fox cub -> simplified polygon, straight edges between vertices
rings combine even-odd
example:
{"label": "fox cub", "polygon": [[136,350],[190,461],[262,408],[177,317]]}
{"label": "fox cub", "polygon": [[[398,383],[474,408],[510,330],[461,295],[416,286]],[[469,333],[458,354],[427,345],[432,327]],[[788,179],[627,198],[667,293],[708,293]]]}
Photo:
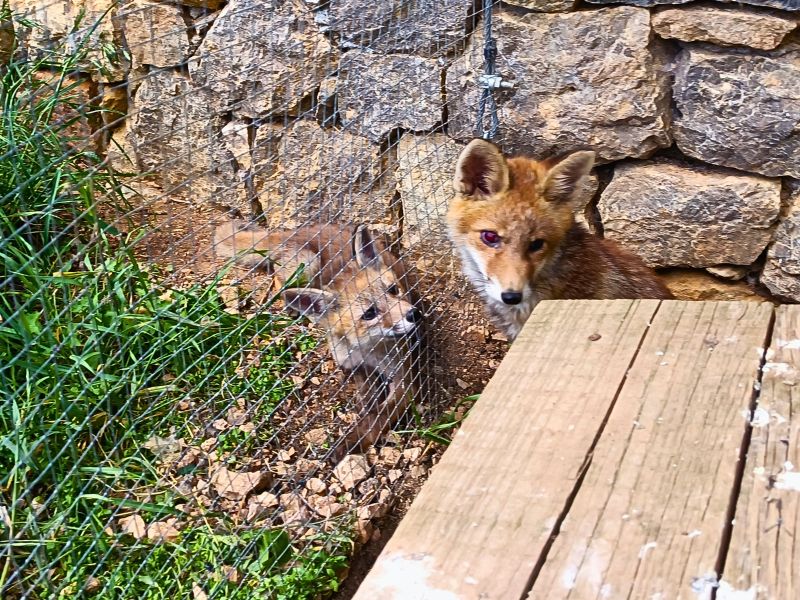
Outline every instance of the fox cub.
{"label": "fox cub", "polygon": [[215,254],[222,258],[234,258],[241,265],[270,271],[282,284],[301,271],[301,283],[310,286],[285,289],[281,294],[288,309],[306,316],[324,330],[335,362],[360,385],[363,412],[345,441],[345,450],[372,445],[405,410],[415,391],[416,378],[411,369],[414,354],[422,339],[422,313],[417,306],[414,280],[403,264],[363,224],[344,232],[338,226],[318,225],[290,231],[272,232],[235,220],[217,227],[214,237]]}
{"label": "fox cub", "polygon": [[545,299],[673,298],[671,294],[652,269],[613,241],[594,236],[573,219],[574,204],[584,178],[588,177],[594,163],[595,153],[590,151],[576,152],[557,162],[532,160],[524,157],[506,158],[496,146],[477,138],[467,145],[457,161],[454,178],[455,198],[450,204],[447,215],[449,234],[460,255],[463,271],[486,304],[492,321],[512,340],[516,337],[537,303]]}

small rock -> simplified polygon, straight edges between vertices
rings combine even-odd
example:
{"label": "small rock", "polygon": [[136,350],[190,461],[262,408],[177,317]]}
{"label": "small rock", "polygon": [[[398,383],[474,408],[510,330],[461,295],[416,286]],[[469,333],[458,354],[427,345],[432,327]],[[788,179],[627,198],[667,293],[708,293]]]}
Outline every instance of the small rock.
{"label": "small rock", "polygon": [[299,495],[292,493],[287,494],[282,494],[280,497],[281,506],[283,507],[282,517],[284,524],[308,522],[311,515],[309,509],[303,500]]}
{"label": "small rock", "polygon": [[371,538],[370,536],[370,541],[375,542],[379,541],[381,539],[382,535],[380,530],[376,527],[373,532]]}
{"label": "small rock", "polygon": [[588,337],[589,341],[597,341],[601,339],[601,334],[597,333],[593,333]]}
{"label": "small rock", "polygon": [[393,483],[398,480],[402,477],[402,471],[397,469],[392,469],[388,471],[388,478],[390,483]]}
{"label": "small rock", "polygon": [[218,419],[212,422],[212,427],[218,431],[221,432],[228,430],[230,427],[229,423],[223,419]]}
{"label": "small rock", "polygon": [[711,274],[722,279],[733,281],[738,281],[745,278],[745,277],[749,271],[749,267],[733,265],[720,265],[712,267],[707,267],[705,270]]}
{"label": "small rock", "polygon": [[367,478],[369,471],[369,466],[366,459],[363,455],[347,455],[340,461],[334,469],[334,473],[341,483],[345,490],[351,490],[362,481]]}
{"label": "small rock", "polygon": [[410,468],[409,472],[412,477],[417,478],[424,478],[427,474],[427,468],[423,465],[415,465]]}
{"label": "small rock", "polygon": [[358,489],[359,493],[363,496],[369,496],[375,494],[378,489],[380,485],[378,479],[373,477],[366,480],[362,482],[358,485]]}
{"label": "small rock", "polygon": [[254,472],[235,472],[223,467],[218,467],[211,477],[211,484],[220,495],[231,500],[242,500],[251,493],[261,491],[271,483],[271,477],[269,473],[260,471]]}
{"label": "small rock", "polygon": [[680,300],[703,301],[726,301],[739,300],[764,301],[744,281],[724,281],[701,271],[682,269],[675,269],[661,275],[664,282],[676,298]]}
{"label": "small rock", "polygon": [[378,462],[378,450],[374,446],[370,446],[365,452],[365,456],[369,465],[372,466],[376,465]]}
{"label": "small rock", "polygon": [[408,448],[403,451],[404,458],[410,462],[414,462],[420,457],[422,453],[422,449],[417,447],[411,447],[413,448]]}
{"label": "small rock", "polygon": [[385,511],[380,505],[376,504],[371,504],[359,507],[356,512],[359,520],[364,520],[368,521],[381,516]]}
{"label": "small rock", "polygon": [[147,527],[147,538],[153,541],[162,541],[175,542],[180,536],[180,531],[173,526],[174,520],[171,522],[154,522]]}
{"label": "small rock", "polygon": [[295,468],[298,474],[303,474],[317,472],[322,468],[322,462],[318,460],[309,459],[305,458],[299,458],[295,463]]}
{"label": "small rock", "polygon": [[312,445],[317,446],[323,446],[328,440],[328,436],[326,430],[323,428],[317,428],[307,431],[304,435],[305,441]]}
{"label": "small rock", "polygon": [[208,596],[204,590],[196,583],[193,583],[192,588],[193,600],[208,600]]}
{"label": "small rock", "polygon": [[266,491],[251,498],[249,503],[246,517],[247,521],[252,521],[266,513],[270,513],[274,512],[273,509],[279,505],[279,499],[273,494]]}
{"label": "small rock", "polygon": [[387,446],[385,446],[380,449],[379,456],[380,459],[383,464],[393,466],[397,464],[400,460],[402,453],[398,448]]}
{"label": "small rock", "polygon": [[279,450],[276,456],[279,461],[287,462],[290,461],[296,452],[293,447],[287,450]]}
{"label": "small rock", "polygon": [[162,462],[169,463],[179,459],[183,445],[183,439],[177,439],[172,435],[164,438],[154,435],[142,444],[142,448],[149,450]]}
{"label": "small rock", "polygon": [[346,508],[343,504],[336,502],[334,498],[322,498],[318,497],[314,504],[314,507],[317,513],[324,518],[331,518],[345,512]]}
{"label": "small rock", "polygon": [[356,525],[356,533],[357,539],[359,543],[363,544],[367,543],[370,539],[374,531],[374,527],[369,520],[359,520]]}
{"label": "small rock", "polygon": [[200,448],[205,452],[211,452],[215,448],[217,444],[217,440],[214,438],[209,438],[200,443]]}
{"label": "small rock", "polygon": [[790,204],[788,212],[781,220],[775,232],[773,243],[769,246],[766,262],[761,277],[761,281],[774,295],[800,303],[800,181],[790,180],[788,186],[790,194]]}
{"label": "small rock", "polygon": [[100,590],[102,585],[99,579],[89,575],[84,583],[83,587],[83,591],[88,594],[93,594]]}
{"label": "small rock", "polygon": [[241,572],[235,567],[227,565],[222,565],[222,571],[225,579],[234,584],[238,584],[242,578]]}
{"label": "small rock", "polygon": [[456,378],[456,382],[459,387],[464,390],[468,389],[470,384],[459,378]]}
{"label": "small rock", "polygon": [[322,479],[316,478],[310,478],[306,483],[305,487],[311,492],[315,494],[320,494],[324,493],[327,487],[325,483]]}
{"label": "small rock", "polygon": [[138,515],[133,515],[119,520],[120,530],[124,533],[131,535],[137,539],[143,539],[146,535],[146,525],[144,519]]}
{"label": "small rock", "polygon": [[240,426],[246,422],[247,418],[247,411],[241,407],[235,406],[237,407],[231,407],[227,412],[226,417],[226,421],[229,426],[233,427]]}

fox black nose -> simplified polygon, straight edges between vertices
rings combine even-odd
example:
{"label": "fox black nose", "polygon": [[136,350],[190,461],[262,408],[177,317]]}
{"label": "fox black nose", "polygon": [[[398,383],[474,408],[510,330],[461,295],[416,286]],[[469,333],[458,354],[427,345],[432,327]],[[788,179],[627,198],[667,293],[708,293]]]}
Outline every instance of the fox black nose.
{"label": "fox black nose", "polygon": [[421,311],[415,308],[413,308],[406,313],[405,317],[408,322],[415,323],[421,320],[423,315],[422,315]]}
{"label": "fox black nose", "polygon": [[519,304],[522,300],[522,296],[523,296],[521,292],[515,292],[507,291],[501,293],[501,298],[503,302],[510,305],[514,305]]}

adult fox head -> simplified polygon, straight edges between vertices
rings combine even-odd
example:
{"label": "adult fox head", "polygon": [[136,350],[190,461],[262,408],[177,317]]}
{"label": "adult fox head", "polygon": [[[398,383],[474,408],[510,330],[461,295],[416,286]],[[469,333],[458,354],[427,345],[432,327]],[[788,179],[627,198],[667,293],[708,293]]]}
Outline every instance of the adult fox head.
{"label": "adult fox head", "polygon": [[485,140],[476,139],[466,146],[458,159],[454,179],[456,198],[451,202],[447,217],[450,236],[460,251],[465,270],[472,281],[490,301],[507,305],[516,305],[526,302],[532,294],[532,285],[559,250],[561,241],[574,222],[574,205],[594,164],[595,153],[590,151],[576,152],[557,162],[540,162],[525,158],[505,158],[498,148]]}
{"label": "adult fox head", "polygon": [[357,349],[366,353],[379,342],[388,338],[400,337],[414,332],[422,316],[421,312],[407,300],[407,293],[388,261],[392,259],[388,252],[380,252],[368,229],[362,225],[357,228],[352,240],[354,260],[350,268],[345,269],[334,278],[325,289],[311,288],[294,288],[283,291],[284,302],[290,310],[308,317],[327,331],[333,343],[333,349],[338,361],[343,365],[345,346],[351,351]]}

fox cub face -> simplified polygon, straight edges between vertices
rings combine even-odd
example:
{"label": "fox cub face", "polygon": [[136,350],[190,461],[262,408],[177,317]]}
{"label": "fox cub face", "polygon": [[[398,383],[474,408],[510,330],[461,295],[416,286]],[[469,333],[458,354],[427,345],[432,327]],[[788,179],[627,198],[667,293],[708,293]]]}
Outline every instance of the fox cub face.
{"label": "fox cub face", "polygon": [[[357,228],[352,241],[354,261],[351,267],[345,269],[333,279],[325,289],[309,288],[288,289],[282,293],[288,309],[306,316],[325,329],[336,344],[367,351],[381,341],[413,333],[422,317],[421,313],[407,298],[407,293],[388,261],[394,260],[388,252],[380,252],[368,229],[362,225]],[[336,353],[343,348],[333,348]]]}
{"label": "fox cub face", "polygon": [[594,164],[595,154],[589,151],[573,153],[555,164],[523,158],[505,158],[497,147],[483,140],[475,139],[465,148],[457,162],[454,183],[457,195],[450,205],[447,217],[450,235],[460,252],[465,271],[489,302],[511,307],[532,301],[533,285],[542,271],[557,254],[562,240],[574,222],[573,212],[575,200]]}

